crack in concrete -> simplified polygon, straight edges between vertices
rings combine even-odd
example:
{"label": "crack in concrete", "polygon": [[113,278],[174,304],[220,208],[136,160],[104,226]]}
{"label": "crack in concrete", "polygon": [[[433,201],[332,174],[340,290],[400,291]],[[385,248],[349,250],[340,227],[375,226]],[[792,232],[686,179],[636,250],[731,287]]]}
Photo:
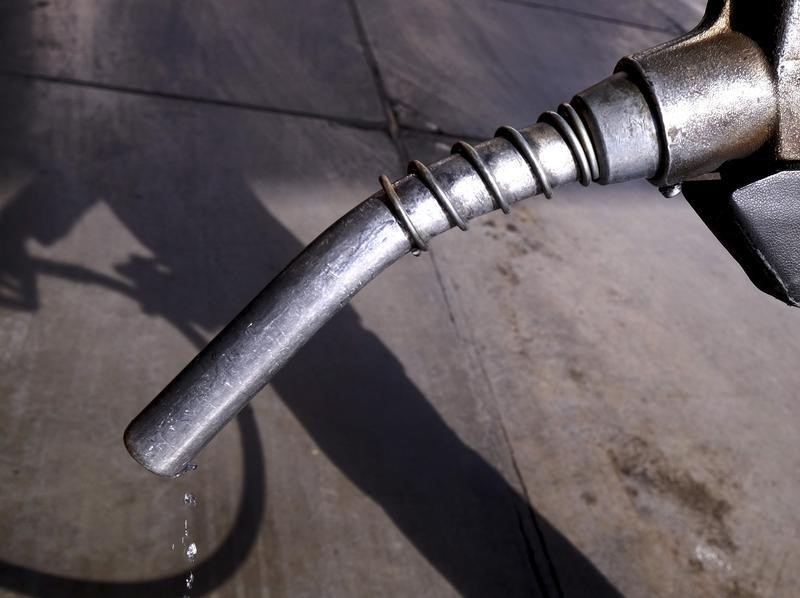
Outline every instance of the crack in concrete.
{"label": "crack in concrete", "polygon": [[[0,77],[13,78],[29,81],[71,86],[103,91],[184,102],[207,106],[230,108],[290,117],[318,120],[349,128],[388,133],[387,123],[382,121],[373,121],[343,116],[332,115],[227,99],[197,96],[102,82],[64,76],[58,76],[41,73],[4,69],[0,68]],[[472,136],[448,131],[432,131],[411,125],[398,124],[398,133],[410,133],[437,138],[462,138],[473,141]]]}
{"label": "crack in concrete", "polygon": [[[394,145],[399,158],[407,163],[410,159],[407,147],[403,141],[394,102],[389,94],[379,65],[355,0],[347,0],[364,54],[370,68],[380,100],[387,115],[388,128],[387,133]],[[552,559],[549,553],[535,513],[530,503],[530,498],[522,476],[502,417],[498,417],[499,422],[515,475],[524,495],[527,510],[543,553],[549,572],[560,598],[563,598],[563,591]],[[537,585],[544,596],[549,597],[544,579],[544,575],[536,561],[532,541],[524,525],[521,514],[515,509],[519,530],[525,546],[527,558]],[[429,255],[450,321],[458,332],[458,326],[452,306],[447,296],[442,272],[431,251]],[[496,398],[482,360],[478,358],[479,366],[496,405]],[[432,130],[424,133],[433,134]]]}

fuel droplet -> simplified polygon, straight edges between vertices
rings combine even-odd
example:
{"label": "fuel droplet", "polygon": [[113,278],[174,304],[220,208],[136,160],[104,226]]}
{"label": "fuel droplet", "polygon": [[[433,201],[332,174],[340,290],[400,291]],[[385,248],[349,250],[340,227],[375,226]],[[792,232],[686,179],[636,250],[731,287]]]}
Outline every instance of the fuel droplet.
{"label": "fuel droplet", "polygon": [[181,471],[177,473],[174,477],[180,477],[185,474],[189,472],[193,471],[197,469],[197,464],[191,463],[187,463]]}
{"label": "fuel droplet", "polygon": [[185,551],[186,557],[189,561],[193,561],[196,557],[197,553],[197,549],[196,544],[193,542],[187,546]]}

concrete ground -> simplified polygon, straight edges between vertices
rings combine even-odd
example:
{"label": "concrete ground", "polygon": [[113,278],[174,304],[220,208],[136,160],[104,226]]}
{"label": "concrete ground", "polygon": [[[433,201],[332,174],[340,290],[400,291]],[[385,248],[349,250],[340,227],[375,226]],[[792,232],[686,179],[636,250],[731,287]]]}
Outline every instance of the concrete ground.
{"label": "concrete ground", "polygon": [[[202,454],[197,471],[175,480],[157,479],[130,460],[120,440],[127,422],[251,296],[328,223],[376,189],[378,174],[401,175],[406,159],[445,156],[454,137],[487,137],[500,123],[521,126],[611,71],[618,57],[672,37],[700,19],[701,0],[660,3],[653,0],[297,0],[177,1],[6,0],[0,7],[0,590],[3,596],[732,596],[795,596],[800,582],[800,433],[799,314],[757,291],[681,198],[665,200],[646,184],[559,190],[552,202],[539,198],[436,240],[431,253],[399,262],[356,298]],[[181,552],[192,541],[199,549],[191,564]],[[197,506],[183,504],[186,491],[197,496]]]}

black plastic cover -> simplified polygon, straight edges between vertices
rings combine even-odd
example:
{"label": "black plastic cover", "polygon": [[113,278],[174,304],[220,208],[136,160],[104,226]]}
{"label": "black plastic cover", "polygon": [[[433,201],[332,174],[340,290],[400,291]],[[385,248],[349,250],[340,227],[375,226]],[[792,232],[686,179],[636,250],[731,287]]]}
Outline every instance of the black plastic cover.
{"label": "black plastic cover", "polygon": [[761,290],[792,306],[800,306],[800,171],[790,170],[776,173],[741,186],[732,186],[723,180],[687,182],[682,186],[685,197],[704,222],[742,267],[752,282]]}

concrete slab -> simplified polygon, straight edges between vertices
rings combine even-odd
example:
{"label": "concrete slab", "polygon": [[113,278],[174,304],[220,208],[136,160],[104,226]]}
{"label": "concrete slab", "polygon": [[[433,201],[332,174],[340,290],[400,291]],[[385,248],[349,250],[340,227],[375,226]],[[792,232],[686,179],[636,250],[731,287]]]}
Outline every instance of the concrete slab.
{"label": "concrete slab", "polygon": [[656,0],[649,0],[657,9],[667,14],[670,19],[676,21],[680,29],[684,31],[689,31],[699,24],[705,11],[707,2],[703,0],[676,0],[667,5]]}
{"label": "concrete slab", "polygon": [[632,24],[645,28],[665,29],[673,33],[687,32],[699,22],[706,4],[705,0],[678,0],[667,4],[656,0],[498,0],[514,3],[524,4],[536,8],[557,10],[578,17],[582,15],[608,21]]}
{"label": "concrete slab", "polygon": [[674,37],[674,33],[647,30],[499,1],[469,0],[408,1],[401,4],[385,0],[359,2],[359,6],[390,97],[395,104],[400,122],[418,129],[449,132],[458,136],[487,137],[501,124],[524,126],[536,120],[540,113],[570,99],[574,94],[610,74],[620,57]]}
{"label": "concrete slab", "polygon": [[[624,596],[793,596],[796,589],[800,522],[791,498],[800,494],[800,483],[790,473],[799,467],[800,439],[793,424],[800,415],[795,392],[800,379],[795,363],[800,325],[796,312],[758,292],[682,199],[667,201],[645,183],[619,187],[559,190],[551,202],[540,198],[519,206],[510,217],[491,215],[466,233],[451,232],[435,242],[433,250],[459,331],[475,343],[533,505],[605,574]],[[585,595],[581,582],[553,549],[551,554],[566,595]],[[412,151],[430,159],[440,150],[430,139],[405,138]]]}
{"label": "concrete slab", "polygon": [[620,24],[631,25],[640,28],[673,31],[678,27],[676,21],[645,0],[596,1],[580,0],[495,0],[529,7],[533,9],[561,13],[573,18],[586,18],[598,21],[605,21]]}
{"label": "concrete slab", "polygon": [[225,102],[254,104],[300,112],[308,112],[380,123],[385,117],[346,2],[315,0],[301,8],[291,0],[219,2],[196,2],[189,0],[166,0],[155,5],[145,2],[104,2],[61,0],[37,2],[13,0],[0,6],[0,70],[22,71],[166,93],[203,97]]}

